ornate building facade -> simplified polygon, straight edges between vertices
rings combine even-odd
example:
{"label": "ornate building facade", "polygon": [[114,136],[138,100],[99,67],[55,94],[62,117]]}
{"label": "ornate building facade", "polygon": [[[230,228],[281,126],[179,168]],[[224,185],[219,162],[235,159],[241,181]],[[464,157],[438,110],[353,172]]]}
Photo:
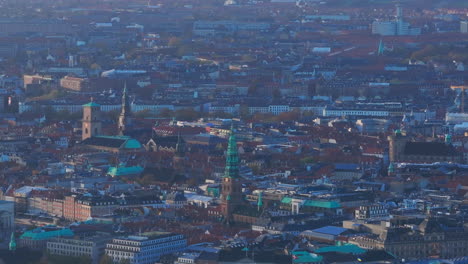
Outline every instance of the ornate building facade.
{"label": "ornate building facade", "polygon": [[[415,259],[438,258],[454,258],[466,256],[468,253],[468,230],[462,224],[453,222],[446,218],[429,216],[419,223],[410,223],[403,225],[396,225],[395,223],[383,222],[374,224],[366,223],[360,223],[361,232],[365,229],[371,230],[371,235],[360,235],[352,237],[349,242],[365,249],[383,249],[399,258],[408,260]],[[356,224],[356,222],[346,221],[350,224]],[[348,226],[344,222],[344,228]]]}

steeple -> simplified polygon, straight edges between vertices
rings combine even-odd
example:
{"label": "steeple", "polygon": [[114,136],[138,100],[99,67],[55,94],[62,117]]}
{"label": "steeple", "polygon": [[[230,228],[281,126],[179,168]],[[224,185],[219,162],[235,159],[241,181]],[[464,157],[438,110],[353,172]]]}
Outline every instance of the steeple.
{"label": "steeple", "polygon": [[239,160],[237,144],[237,140],[235,134],[234,128],[232,125],[230,135],[228,142],[228,146],[226,156],[226,164],[224,177],[227,178],[238,178],[239,176]]}
{"label": "steeple", "polygon": [[82,130],[82,140],[93,137],[99,135],[101,135],[101,121],[100,114],[101,110],[100,105],[94,102],[93,98],[91,98],[91,102],[88,103],[83,105],[83,109]]}
{"label": "steeple", "polygon": [[118,125],[118,135],[124,135],[127,128],[128,122],[129,122],[128,115],[131,114],[130,109],[130,105],[128,101],[127,88],[127,84],[125,81],[122,97],[122,101],[121,112],[119,116]]}
{"label": "steeple", "polygon": [[9,250],[11,251],[15,251],[16,249],[16,243],[14,231],[13,233],[12,231],[10,240],[9,245]]}
{"label": "steeple", "polygon": [[238,209],[242,207],[244,204],[241,179],[239,176],[239,158],[237,146],[237,142],[233,126],[231,128],[230,136],[228,142],[228,146],[226,154],[226,164],[225,171],[222,182],[221,191],[221,207],[224,218],[225,223],[229,224],[234,221],[233,216],[233,212]]}
{"label": "steeple", "polygon": [[452,143],[452,138],[451,134],[446,134],[445,137],[445,142],[448,146],[449,145]]}
{"label": "steeple", "polygon": [[388,170],[388,175],[393,175],[393,174],[395,171],[395,167],[393,162],[392,161],[389,165]]}
{"label": "steeple", "polygon": [[260,192],[259,194],[257,203],[258,211],[260,211],[260,210],[263,205],[263,200],[262,195],[263,197],[263,192]]}
{"label": "steeple", "polygon": [[175,150],[175,154],[177,157],[181,157],[185,156],[185,145],[181,137],[179,132],[178,137]]}
{"label": "steeple", "polygon": [[383,41],[381,38],[380,40],[377,53],[379,56],[384,54],[385,48],[384,43],[383,45]]}

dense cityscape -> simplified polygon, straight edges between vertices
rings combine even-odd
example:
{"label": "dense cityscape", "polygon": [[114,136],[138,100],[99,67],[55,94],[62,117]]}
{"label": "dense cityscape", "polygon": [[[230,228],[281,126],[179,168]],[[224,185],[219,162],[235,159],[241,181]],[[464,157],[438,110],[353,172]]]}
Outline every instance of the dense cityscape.
{"label": "dense cityscape", "polygon": [[48,0],[0,0],[0,264],[178,264],[285,263],[300,264],[468,264],[468,95],[468,0]]}

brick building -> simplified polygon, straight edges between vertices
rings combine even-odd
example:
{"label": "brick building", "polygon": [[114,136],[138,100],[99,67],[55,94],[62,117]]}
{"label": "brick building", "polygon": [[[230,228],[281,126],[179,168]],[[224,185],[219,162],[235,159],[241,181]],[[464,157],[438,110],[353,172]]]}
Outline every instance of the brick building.
{"label": "brick building", "polygon": [[63,218],[74,221],[84,221],[90,218],[95,217],[101,217],[113,214],[114,210],[118,208],[118,204],[116,200],[110,197],[102,196],[74,195],[66,196],[64,200],[64,211]]}

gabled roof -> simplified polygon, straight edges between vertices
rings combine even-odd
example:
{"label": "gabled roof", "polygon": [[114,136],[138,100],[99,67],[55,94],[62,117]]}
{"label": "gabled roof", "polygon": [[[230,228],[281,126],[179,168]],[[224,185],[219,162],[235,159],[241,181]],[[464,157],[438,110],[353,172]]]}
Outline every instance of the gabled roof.
{"label": "gabled roof", "polygon": [[339,235],[347,231],[348,231],[348,229],[340,227],[332,226],[327,226],[316,229],[313,230],[311,230],[318,233],[334,235]]}
{"label": "gabled roof", "polygon": [[457,152],[455,148],[451,145],[440,142],[407,142],[404,149],[404,153],[407,155],[413,155],[434,156],[456,156]]}

